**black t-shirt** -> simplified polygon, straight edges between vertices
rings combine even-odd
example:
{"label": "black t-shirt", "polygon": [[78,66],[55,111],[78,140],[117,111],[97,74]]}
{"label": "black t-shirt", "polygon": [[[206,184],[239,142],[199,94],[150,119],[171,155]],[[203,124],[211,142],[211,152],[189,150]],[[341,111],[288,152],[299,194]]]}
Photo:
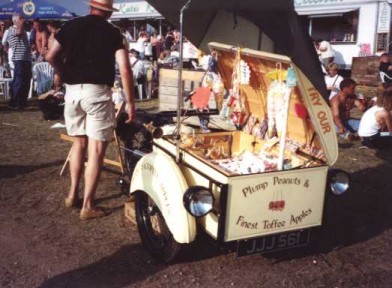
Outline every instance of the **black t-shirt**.
{"label": "black t-shirt", "polygon": [[123,39],[122,35],[119,29],[106,21],[104,18],[94,15],[87,15],[87,16],[76,18],[66,23],[59,31],[55,37],[62,47],[65,66],[64,77],[64,82],[68,84],[80,84],[84,83],[95,84],[105,84],[112,86],[115,79],[115,52],[120,49],[124,48]]}
{"label": "black t-shirt", "polygon": [[385,73],[390,77],[392,77],[392,71],[387,69],[389,68],[388,67],[392,65],[392,63],[388,62],[380,62],[380,65],[379,70]]}

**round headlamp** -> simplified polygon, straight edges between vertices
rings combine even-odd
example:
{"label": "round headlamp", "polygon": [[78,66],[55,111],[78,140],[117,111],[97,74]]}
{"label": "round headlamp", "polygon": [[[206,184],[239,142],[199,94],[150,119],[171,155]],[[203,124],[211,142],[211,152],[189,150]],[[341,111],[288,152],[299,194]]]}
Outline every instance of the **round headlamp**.
{"label": "round headlamp", "polygon": [[185,209],[192,215],[196,217],[201,217],[207,214],[213,209],[214,205],[214,197],[211,191],[205,187],[199,186],[193,186],[188,188],[183,197],[183,201]]}
{"label": "round headlamp", "polygon": [[334,195],[340,195],[346,192],[349,188],[350,179],[348,173],[342,170],[336,169],[337,170],[333,170],[329,171],[329,183],[331,191]]}

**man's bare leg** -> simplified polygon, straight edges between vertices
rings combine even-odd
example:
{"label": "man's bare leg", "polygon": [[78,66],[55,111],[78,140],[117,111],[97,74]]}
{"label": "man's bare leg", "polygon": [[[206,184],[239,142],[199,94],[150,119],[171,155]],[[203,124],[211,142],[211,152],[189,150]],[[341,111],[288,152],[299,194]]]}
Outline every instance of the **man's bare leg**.
{"label": "man's bare leg", "polygon": [[90,209],[94,207],[94,198],[99,179],[107,145],[108,145],[108,142],[98,141],[90,138],[88,142],[88,160],[87,165],[85,169],[85,177],[84,198],[83,205],[82,209]]}
{"label": "man's bare leg", "polygon": [[75,136],[73,144],[69,163],[70,167],[71,185],[68,195],[68,198],[72,198],[79,197],[78,192],[80,182],[84,166],[86,150],[88,141],[87,136]]}

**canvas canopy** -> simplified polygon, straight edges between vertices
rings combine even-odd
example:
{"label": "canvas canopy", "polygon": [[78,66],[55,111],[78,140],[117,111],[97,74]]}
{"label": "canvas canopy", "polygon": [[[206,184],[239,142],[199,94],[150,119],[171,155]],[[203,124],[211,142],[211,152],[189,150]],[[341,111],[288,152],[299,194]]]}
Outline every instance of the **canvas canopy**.
{"label": "canvas canopy", "polygon": [[26,19],[42,18],[43,19],[68,19],[74,17],[75,15],[62,6],[58,5],[42,0],[16,0],[12,1],[7,1],[7,3],[0,6],[0,19],[7,19],[12,17],[13,13],[19,13]]}
{"label": "canvas canopy", "polygon": [[143,0],[138,1],[134,0],[130,0],[125,2],[120,2],[114,3],[114,7],[120,11],[112,13],[111,19],[120,19],[124,18],[132,20],[139,19],[163,19],[162,15],[161,15],[149,4]]}
{"label": "canvas canopy", "polygon": [[[245,47],[252,49],[278,53],[290,57],[295,64],[308,78],[326,100],[328,97],[320,63],[311,39],[295,10],[293,0],[277,0],[271,1],[249,0],[192,0],[189,7],[184,13],[184,34],[193,43],[205,51],[209,51],[207,43],[214,41]],[[179,26],[180,10],[187,1],[181,0],[162,1],[158,0],[147,0],[154,8],[174,25]]]}

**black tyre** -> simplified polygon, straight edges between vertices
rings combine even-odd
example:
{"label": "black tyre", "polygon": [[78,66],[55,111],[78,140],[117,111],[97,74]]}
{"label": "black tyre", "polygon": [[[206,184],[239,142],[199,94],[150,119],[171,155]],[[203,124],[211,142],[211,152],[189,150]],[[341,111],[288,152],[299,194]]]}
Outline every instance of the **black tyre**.
{"label": "black tyre", "polygon": [[125,155],[125,160],[126,168],[129,178],[130,179],[131,179],[133,172],[137,162],[140,158],[136,158],[135,156],[131,155],[131,153],[130,152],[126,152]]}
{"label": "black tyre", "polygon": [[142,242],[144,246],[154,258],[166,263],[173,262],[179,254],[182,245],[180,243],[176,242],[165,221],[159,208],[147,194],[143,192],[137,192],[135,196],[136,219],[139,232]]}

